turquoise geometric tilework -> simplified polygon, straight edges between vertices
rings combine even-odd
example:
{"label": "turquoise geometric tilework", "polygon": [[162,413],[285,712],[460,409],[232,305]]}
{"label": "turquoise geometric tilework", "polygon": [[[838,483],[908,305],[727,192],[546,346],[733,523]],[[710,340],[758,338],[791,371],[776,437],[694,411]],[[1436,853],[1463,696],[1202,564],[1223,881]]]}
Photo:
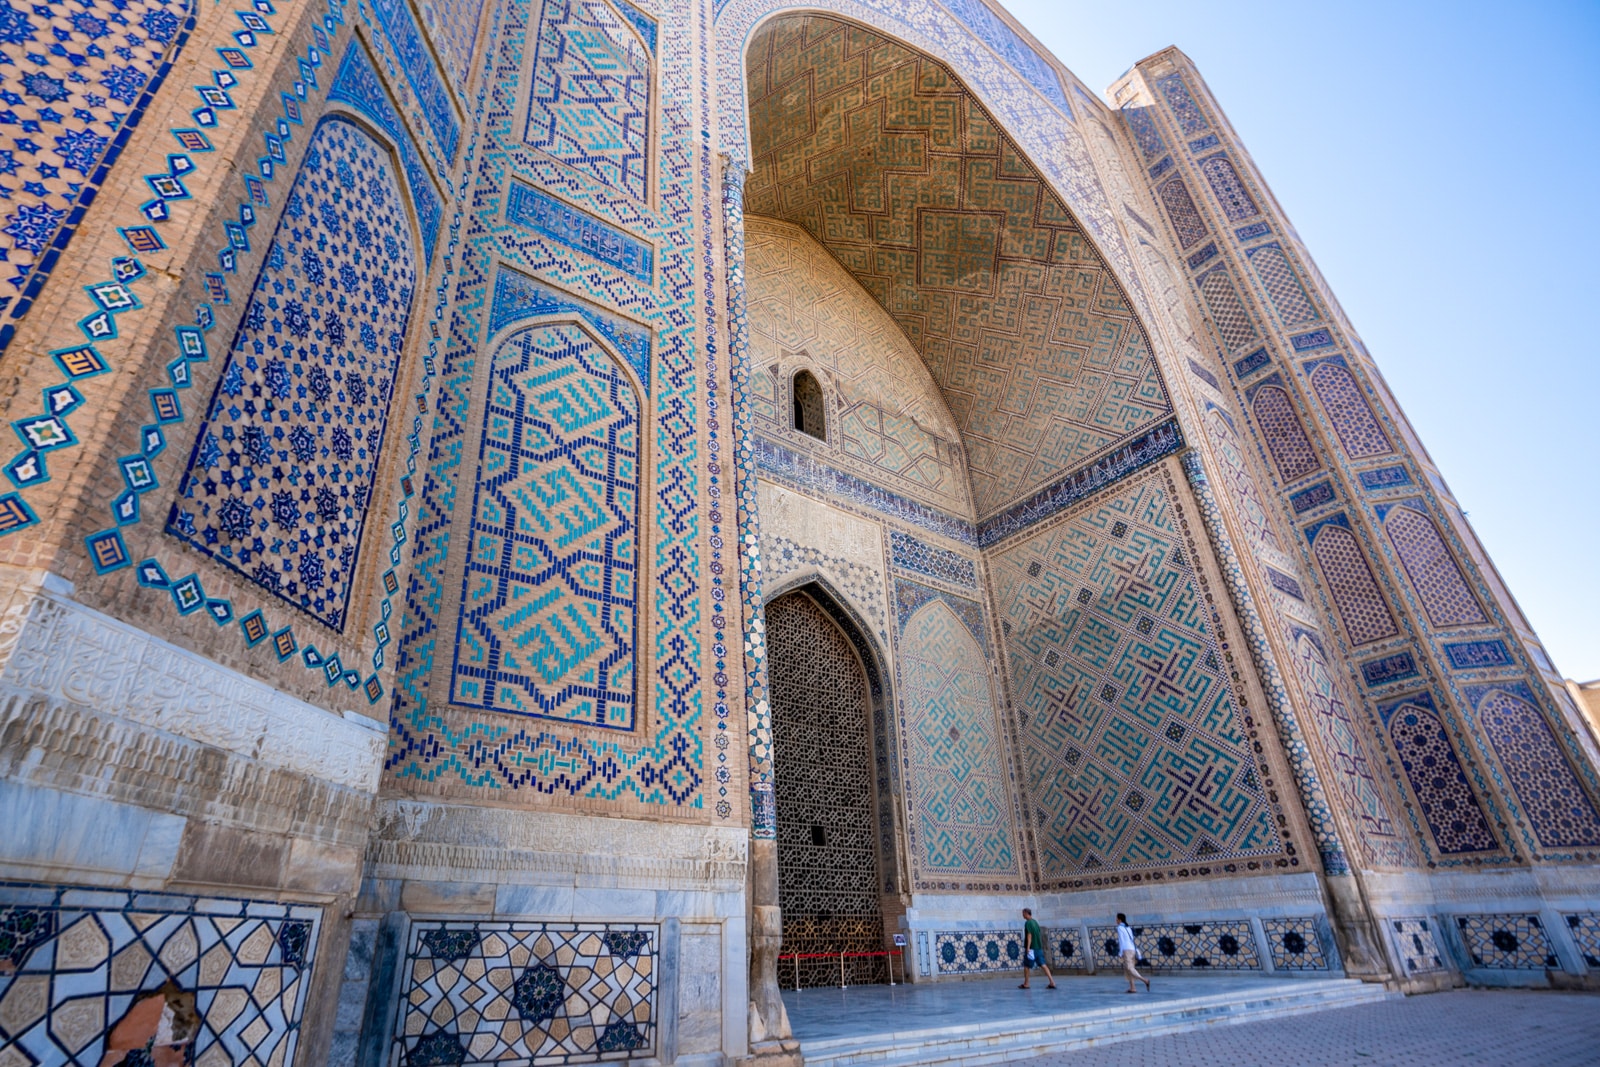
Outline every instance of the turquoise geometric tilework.
{"label": "turquoise geometric tilework", "polygon": [[616,729],[631,729],[634,723],[639,491],[639,399],[625,373],[581,328],[565,324],[525,328],[500,341],[491,356],[489,391],[481,416],[483,425],[453,666],[452,703]]}
{"label": "turquoise geometric tilework", "polygon": [[1463,687],[1522,807],[1522,812],[1541,845],[1547,849],[1600,845],[1600,815],[1559,745],[1530,686],[1521,682]]}
{"label": "turquoise geometric tilework", "polygon": [[977,588],[976,564],[972,559],[954,551],[929,544],[901,531],[891,529],[890,534],[892,564],[896,567],[970,589]]}
{"label": "turquoise geometric tilework", "polygon": [[1238,712],[1164,475],[1159,472],[1124,486],[1046,531],[1004,546],[992,559],[996,606],[1006,640],[1044,879],[1251,857],[1277,857],[1285,850]]}
{"label": "turquoise geometric tilework", "polygon": [[1379,710],[1404,771],[1441,853],[1450,854],[1498,849],[1498,845],[1452,745],[1431,694],[1425,691],[1397,702],[1380,706]]}
{"label": "turquoise geometric tilework", "polygon": [[330,117],[317,126],[202,422],[165,529],[168,533],[338,631],[343,629],[416,282],[415,253],[400,191],[387,150],[351,122]]}
{"label": "turquoise geometric tilework", "polygon": [[1426,512],[1426,505],[1420,500],[1408,500],[1392,505],[1379,505],[1375,511],[1431,624],[1437,628],[1481,624],[1488,622],[1477,596],[1470,589],[1460,567],[1436,525]]}
{"label": "turquoise geometric tilework", "polygon": [[58,259],[194,26],[193,5],[187,0],[54,0],[44,3],[0,7],[0,155],[0,259],[0,352],[4,351]]}
{"label": "turquoise geometric tilework", "polygon": [[901,684],[912,791],[909,816],[913,852],[923,880],[958,874],[1019,874],[1009,812],[1011,804],[1006,785],[1005,760],[986,657],[964,620],[957,617],[943,597],[928,598],[902,626],[899,644]]}
{"label": "turquoise geometric tilework", "polygon": [[646,173],[649,151],[651,62],[634,29],[599,0],[551,0],[544,4],[535,45],[533,86],[524,138],[528,144],[606,184],[643,201],[647,196]]}
{"label": "turquoise geometric tilework", "polygon": [[[655,207],[603,187],[589,176],[526,146],[522,74],[540,13],[529,0],[508,0],[494,7],[481,54],[489,68],[476,83],[474,138],[465,145],[460,246],[450,313],[441,320],[440,394],[429,408],[433,421],[415,500],[414,565],[406,588],[386,772],[403,788],[412,779],[427,790],[512,803],[537,795],[695,810],[706,804],[707,750],[729,722],[725,602],[730,584],[722,535],[732,529],[720,506],[728,477],[709,457],[718,456],[716,377],[712,236],[711,150],[693,134],[707,121],[709,105],[694,88],[707,74],[691,43],[687,4],[674,0],[662,10],[660,164]],[[650,333],[651,392],[640,414],[640,429],[649,426],[649,502],[641,501],[640,536],[648,584],[640,588],[639,618],[647,620],[649,677],[639,681],[652,713],[630,737],[450,704],[448,662],[441,652],[455,629],[439,617],[456,591],[445,576],[452,561],[466,559],[464,524],[451,535],[454,510],[470,498],[469,417],[488,374],[478,355],[488,340],[500,263],[538,275],[549,288],[634,318]],[[625,273],[605,269],[528,229],[506,224],[501,214],[511,178],[527,182],[649,239],[659,251],[655,285],[647,288]],[[720,819],[732,813],[725,796],[715,809]]]}
{"label": "turquoise geometric tilework", "polygon": [[447,160],[453,163],[460,143],[461,125],[452,94],[442,77],[432,52],[427,46],[406,0],[369,0],[422,111],[423,116]]}
{"label": "turquoise geometric tilework", "polygon": [[395,111],[365,49],[356,38],[351,38],[329,93],[329,100],[349,104],[378,124],[397,148],[415,209],[424,247],[424,265],[431,264],[442,222],[443,206],[437,187],[421,159],[409,132]]}

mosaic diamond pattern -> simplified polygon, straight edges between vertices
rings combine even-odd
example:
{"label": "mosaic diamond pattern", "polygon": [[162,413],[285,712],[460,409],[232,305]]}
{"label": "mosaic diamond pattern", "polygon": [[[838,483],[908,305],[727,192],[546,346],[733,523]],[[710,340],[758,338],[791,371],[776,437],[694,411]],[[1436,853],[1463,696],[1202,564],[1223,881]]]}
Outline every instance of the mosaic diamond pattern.
{"label": "mosaic diamond pattern", "polygon": [[524,139],[529,144],[590,177],[641,201],[647,197],[646,170],[649,149],[650,61],[648,53],[632,29],[602,0],[552,0],[544,4],[536,35],[533,84]]}
{"label": "mosaic diamond pattern", "polygon": [[976,563],[965,555],[927,543],[898,530],[890,530],[891,558],[893,566],[968,589],[977,589]]}
{"label": "mosaic diamond pattern", "polygon": [[1161,200],[1167,211],[1182,248],[1188,249],[1209,234],[1209,230],[1199,213],[1183,180],[1174,178],[1162,184],[1158,190]]}
{"label": "mosaic diamond pattern", "polygon": [[902,703],[910,760],[912,838],[923,877],[993,872],[1020,873],[1012,840],[1003,753],[985,655],[967,626],[942,599],[930,599],[904,625],[900,639]]}
{"label": "mosaic diamond pattern", "polygon": [[1274,969],[1281,971],[1328,971],[1332,968],[1324,947],[1319,920],[1315,918],[1271,918],[1261,920]]}
{"label": "mosaic diamond pattern", "polygon": [[1281,547],[1263,506],[1232,427],[1220,410],[1212,409],[1206,415],[1206,426],[1215,445],[1215,453],[1220,463],[1222,478],[1237,508],[1237,513],[1251,542],[1276,550]]}
{"label": "mosaic diamond pattern", "polygon": [[1488,622],[1478,599],[1469,588],[1460,567],[1432,519],[1419,509],[1404,505],[1379,511],[1386,533],[1431,623],[1437,627],[1482,624]]}
{"label": "mosaic diamond pattern", "polygon": [[452,703],[625,730],[633,727],[639,482],[639,399],[625,372],[577,325],[562,324],[521,329],[502,341],[492,354],[471,518],[471,546],[464,575],[453,674]]}
{"label": "mosaic diamond pattern", "polygon": [[1217,200],[1230,220],[1237,221],[1256,215],[1259,211],[1254,200],[1238,176],[1229,158],[1224,155],[1216,155],[1200,161],[1199,168],[1207,179]]}
{"label": "mosaic diamond pattern", "polygon": [[1320,317],[1309,299],[1302,284],[1281,248],[1275,243],[1252,249],[1248,253],[1251,264],[1266,290],[1279,317],[1286,326],[1297,326],[1315,321]]}
{"label": "mosaic diamond pattern", "polygon": [[1365,395],[1349,370],[1338,361],[1329,361],[1319,364],[1311,375],[1312,386],[1333,424],[1342,446],[1353,459],[1393,453],[1393,447],[1373,413]]}
{"label": "mosaic diamond pattern", "polygon": [[1258,427],[1284,483],[1294,482],[1322,468],[1321,461],[1308,438],[1288,393],[1274,375],[1255,388],[1251,396],[1251,403]]}
{"label": "mosaic diamond pattern", "polygon": [[1282,847],[1235,705],[1170,499],[1171,487],[1160,475],[1141,479],[1054,528],[1004,548],[992,560],[997,611],[1006,631],[1014,698],[1019,709],[1042,874],[1047,882],[1070,875],[1281,853]]}
{"label": "mosaic diamond pattern", "polygon": [[198,434],[166,526],[167,532],[336,630],[343,629],[416,281],[410,223],[387,150],[350,122],[328,118],[312,138]]}
{"label": "mosaic diamond pattern", "polygon": [[656,998],[660,945],[659,926],[638,924],[448,923],[415,922],[402,972],[400,1006],[392,1064],[465,1066],[507,1062],[563,1064],[654,1056],[657,1035]]}
{"label": "mosaic diamond pattern", "polygon": [[[1249,920],[1212,920],[1186,924],[1173,923],[1132,926],[1136,943],[1144,958],[1138,966],[1156,971],[1177,969],[1262,970],[1262,966]],[[1115,925],[1089,927],[1090,940],[1094,949],[1097,969],[1120,970],[1121,962]]]}
{"label": "mosaic diamond pattern", "polygon": [[1090,955],[1085,949],[1080,930],[1076,928],[1061,929],[1045,928],[1048,963],[1053,971],[1070,970],[1086,970],[1090,965]]}
{"label": "mosaic diamond pattern", "polygon": [[1225,348],[1231,353],[1260,339],[1256,328],[1241,302],[1232,277],[1226,270],[1221,268],[1212,270],[1199,279],[1197,283],[1211,313],[1211,319],[1219,332]]}
{"label": "mosaic diamond pattern", "polygon": [[1557,968],[1561,967],[1538,916],[1515,914],[1484,914],[1454,917],[1464,945],[1475,967],[1491,969],[1534,969]]}
{"label": "mosaic diamond pattern", "polygon": [[1395,635],[1398,629],[1355,534],[1342,514],[1313,528],[1308,534],[1312,539],[1312,550],[1325,578],[1328,590],[1338,607],[1341,619],[1351,644],[1358,647]]}
{"label": "mosaic diamond pattern", "polygon": [[[141,120],[146,96],[157,87],[189,31],[191,8],[184,0],[57,0],[46,4],[0,4],[0,118],[4,147],[0,152],[0,286],[0,320],[20,318],[45,278],[50,250],[63,248],[77,225],[76,211],[97,189],[125,137]],[[13,327],[0,328],[0,349],[9,341]]]}
{"label": "mosaic diamond pattern", "polygon": [[96,1067],[106,1064],[192,1064],[207,1067],[249,1063],[283,1065],[293,1063],[310,970],[316,956],[322,914],[320,908],[233,899],[38,886],[0,885],[0,1059],[10,1064],[36,1063]]}

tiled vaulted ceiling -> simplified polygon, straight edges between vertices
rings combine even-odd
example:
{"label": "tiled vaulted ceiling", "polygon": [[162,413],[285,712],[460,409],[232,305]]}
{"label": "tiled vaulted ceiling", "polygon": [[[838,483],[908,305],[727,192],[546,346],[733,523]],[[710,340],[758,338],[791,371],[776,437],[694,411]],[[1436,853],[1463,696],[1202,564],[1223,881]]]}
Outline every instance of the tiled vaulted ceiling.
{"label": "tiled vaulted ceiling", "polygon": [[1145,334],[1113,276],[1071,213],[944,65],[872,31],[828,17],[792,16],[766,23],[752,42],[748,62],[753,171],[746,186],[746,211],[798,223],[829,249],[898,322],[929,367],[961,429],[969,460],[978,519],[991,516],[1161,422],[1172,412]]}

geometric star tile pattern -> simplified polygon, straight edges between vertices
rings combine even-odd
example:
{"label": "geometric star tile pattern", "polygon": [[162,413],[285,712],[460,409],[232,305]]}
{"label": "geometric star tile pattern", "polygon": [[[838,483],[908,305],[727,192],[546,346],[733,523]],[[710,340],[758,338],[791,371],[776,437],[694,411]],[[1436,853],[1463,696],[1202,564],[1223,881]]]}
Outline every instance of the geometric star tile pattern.
{"label": "geometric star tile pattern", "polygon": [[633,727],[639,483],[639,400],[625,371],[576,324],[555,324],[520,329],[501,342],[492,353],[471,516],[471,541],[464,575],[454,656],[452,702],[461,705],[618,729]]}
{"label": "geometric star tile pattern", "polygon": [[770,23],[756,33],[747,60],[753,170],[746,189],[746,210],[798,224],[824,245],[900,325],[944,394],[967,452],[977,517],[983,519],[1159,424],[1172,410],[1146,338],[1111,271],[1069,210],[946,67],[872,32],[826,17],[793,17]]}
{"label": "geometric star tile pattern", "polygon": [[410,227],[387,150],[350,122],[331,117],[316,128],[198,434],[166,526],[167,532],[336,630],[343,630],[416,280]]}
{"label": "geometric star tile pattern", "polygon": [[1078,874],[1146,869],[1207,860],[1281,855],[1284,849],[1232,693],[1163,476],[1137,479],[1050,529],[1004,548],[992,558],[996,607],[1005,633],[1035,815],[1042,876],[1047,882]]}
{"label": "geometric star tile pattern", "polygon": [[1467,694],[1475,706],[1481,727],[1507,774],[1528,822],[1544,848],[1600,846],[1600,816],[1551,732],[1530,688],[1522,682],[1492,686],[1468,687]]}
{"label": "geometric star tile pattern", "polygon": [[1429,694],[1421,694],[1384,713],[1392,741],[1440,851],[1445,854],[1496,849],[1497,844],[1450,742]]}
{"label": "geometric star tile pattern", "polygon": [[660,930],[655,925],[480,922],[414,923],[401,979],[400,1006],[395,1042],[402,1061],[419,1067],[510,1062],[560,1064],[649,1056],[655,1048]]}
{"label": "geometric star tile pattern", "polygon": [[[140,122],[143,99],[155,78],[164,74],[186,35],[191,6],[184,0],[55,0],[47,4],[0,4],[0,201],[0,316],[19,314],[18,299],[45,280],[36,271],[51,249],[63,247],[77,224],[73,212],[104,177],[103,170],[121,150],[116,138]],[[0,332],[0,349],[9,339],[10,327]]]}
{"label": "geometric star tile pattern", "polygon": [[[1190,924],[1148,924],[1133,927],[1135,941],[1143,955],[1140,965],[1154,969],[1263,970],[1252,929],[1248,920],[1209,920]],[[1115,926],[1090,926],[1090,944],[1094,947],[1097,969],[1115,971],[1120,963],[1120,956],[1115,950],[1118,943]]]}
{"label": "geometric star tile pattern", "polygon": [[309,973],[317,952],[322,910],[311,906],[161,893],[158,897],[126,891],[9,885],[0,887],[0,1062],[98,1067],[193,1064],[199,1067],[225,1067],[249,1063],[278,1067],[294,1062]]}
{"label": "geometric star tile pattern", "polygon": [[1540,969],[1561,967],[1537,915],[1509,914],[1478,914],[1456,916],[1457,929],[1475,967],[1494,969]]}

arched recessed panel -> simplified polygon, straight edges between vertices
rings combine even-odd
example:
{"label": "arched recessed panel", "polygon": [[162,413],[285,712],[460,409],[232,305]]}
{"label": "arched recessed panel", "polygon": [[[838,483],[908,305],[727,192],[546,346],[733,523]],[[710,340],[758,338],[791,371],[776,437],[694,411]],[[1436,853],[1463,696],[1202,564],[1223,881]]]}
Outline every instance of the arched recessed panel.
{"label": "arched recessed panel", "polygon": [[1284,483],[1295,481],[1321,469],[1322,464],[1309,440],[1287,392],[1281,385],[1268,383],[1254,391],[1252,406],[1264,439]]}
{"label": "arched recessed panel", "polygon": [[388,150],[348,120],[324,119],[308,146],[196,440],[166,526],[168,533],[338,631],[344,626],[416,281],[416,261],[410,224]]}
{"label": "arched recessed panel", "polygon": [[1343,448],[1354,459],[1393,453],[1393,447],[1387,435],[1377,420],[1360,386],[1348,369],[1339,363],[1329,361],[1318,366],[1311,376],[1312,384],[1335,429]]}
{"label": "arched recessed panel", "polygon": [[638,395],[622,367],[581,327],[564,322],[517,329],[493,348],[484,409],[451,682],[451,703],[622,730],[634,727],[640,456]]}
{"label": "arched recessed panel", "polygon": [[1476,701],[1478,718],[1523,808],[1523,814],[1541,845],[1546,848],[1600,846],[1600,814],[1574,773],[1527,685],[1519,683],[1493,687],[1468,687],[1469,697]]}
{"label": "arched recessed panel", "polygon": [[524,142],[590,177],[640,201],[648,200],[647,173],[649,154],[651,95],[651,63],[649,54],[628,24],[602,0],[547,0],[542,6],[533,48],[532,88],[524,134]]}
{"label": "arched recessed panel", "polygon": [[1398,629],[1356,535],[1344,524],[1342,515],[1311,530],[1313,553],[1321,569],[1329,591],[1337,606],[1350,643],[1357,647],[1396,635]]}
{"label": "arched recessed panel", "polygon": [[1436,628],[1480,624],[1487,622],[1482,606],[1467,584],[1460,567],[1431,518],[1411,507],[1401,506],[1389,511],[1383,526],[1430,621]]}
{"label": "arched recessed panel", "polygon": [[1494,850],[1499,847],[1429,695],[1424,692],[1387,712],[1389,733],[1405,773],[1440,852],[1446,854]]}
{"label": "arched recessed panel", "polygon": [[824,245],[895,320],[925,362],[957,423],[965,446],[978,520],[997,514],[1156,428],[1171,416],[1170,403],[1145,334],[1113,272],[1055,190],[946,66],[883,35],[831,17],[795,15],[772,19],[757,30],[749,45],[747,71],[753,172],[746,187],[746,211],[798,224]]}
{"label": "arched recessed panel", "polygon": [[911,772],[911,826],[917,861],[925,879],[950,875],[1017,874],[1003,751],[985,656],[965,624],[941,599],[931,599],[905,622],[900,643],[902,689]]}

